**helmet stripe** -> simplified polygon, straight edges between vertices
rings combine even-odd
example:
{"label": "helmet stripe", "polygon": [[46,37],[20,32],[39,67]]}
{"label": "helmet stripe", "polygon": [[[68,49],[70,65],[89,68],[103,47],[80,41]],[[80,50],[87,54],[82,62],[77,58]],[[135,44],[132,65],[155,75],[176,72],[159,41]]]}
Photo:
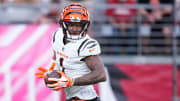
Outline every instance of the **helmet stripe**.
{"label": "helmet stripe", "polygon": [[87,16],[80,12],[68,12],[64,17],[68,16],[70,14],[79,14],[84,16],[85,17]]}

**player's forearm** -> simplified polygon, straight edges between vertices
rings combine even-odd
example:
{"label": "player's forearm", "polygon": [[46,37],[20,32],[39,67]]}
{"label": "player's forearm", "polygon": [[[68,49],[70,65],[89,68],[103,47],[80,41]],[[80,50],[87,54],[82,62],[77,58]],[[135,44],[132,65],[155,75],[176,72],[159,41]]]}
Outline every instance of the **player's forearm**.
{"label": "player's forearm", "polygon": [[87,85],[94,84],[100,82],[102,82],[106,80],[106,78],[104,70],[100,70],[102,71],[92,71],[91,73],[87,74],[82,77],[76,78],[74,80],[74,86],[78,86]]}
{"label": "player's forearm", "polygon": [[106,79],[104,68],[104,66],[103,62],[102,62],[100,57],[96,55],[92,56],[89,56],[84,59],[84,60],[86,63],[88,67],[91,71],[91,72],[81,77],[77,78],[75,78],[73,85],[76,86],[88,85],[93,84],[100,82],[107,80]]}

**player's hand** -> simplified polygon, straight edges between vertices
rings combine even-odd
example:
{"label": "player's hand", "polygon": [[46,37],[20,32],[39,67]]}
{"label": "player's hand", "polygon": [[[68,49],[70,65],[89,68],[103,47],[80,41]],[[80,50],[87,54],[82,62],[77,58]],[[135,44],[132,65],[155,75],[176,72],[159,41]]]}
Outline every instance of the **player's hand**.
{"label": "player's hand", "polygon": [[72,86],[72,79],[67,76],[62,72],[61,71],[57,71],[61,76],[61,78],[48,78],[48,81],[52,81],[56,83],[51,84],[53,83],[49,84],[46,84],[47,87],[53,90],[58,91],[63,88],[66,88]]}
{"label": "player's hand", "polygon": [[48,74],[48,72],[53,70],[56,64],[54,63],[56,62],[53,62],[49,69],[43,68],[44,67],[40,67],[37,69],[41,71],[40,72],[36,72],[35,74],[37,77],[38,78],[44,78],[44,80],[47,72]]}

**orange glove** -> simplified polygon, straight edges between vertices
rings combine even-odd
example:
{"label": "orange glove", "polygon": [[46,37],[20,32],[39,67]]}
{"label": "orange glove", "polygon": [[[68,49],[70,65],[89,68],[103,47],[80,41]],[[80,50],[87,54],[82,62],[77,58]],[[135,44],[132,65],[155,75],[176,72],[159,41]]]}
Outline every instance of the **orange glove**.
{"label": "orange glove", "polygon": [[58,91],[59,90],[63,88],[66,88],[72,86],[73,82],[73,80],[67,76],[62,72],[61,71],[57,71],[61,76],[61,78],[48,78],[48,81],[55,81],[56,83],[51,84],[47,84],[46,86],[51,89],[54,90]]}
{"label": "orange glove", "polygon": [[[50,67],[49,69],[46,69],[42,67],[40,67],[37,69],[41,71],[40,72],[36,72],[35,74],[39,80],[40,78],[45,79],[46,78],[46,74],[54,69],[54,68],[56,64],[57,63],[53,62]],[[58,91],[62,89],[60,88],[58,89],[55,90]],[[48,88],[49,88],[49,87],[48,86]],[[50,87],[50,89],[51,89],[51,88]]]}
{"label": "orange glove", "polygon": [[[61,76],[61,78],[48,78],[48,81],[54,81],[57,83],[50,84],[46,84],[47,87],[52,90],[58,91],[62,89],[62,88],[66,88],[72,86],[72,79],[67,76],[62,72],[61,71],[57,71]],[[54,69],[55,65],[56,65],[55,62],[53,62],[49,69],[46,69],[42,67],[40,67],[37,69],[41,71],[40,72],[36,72],[35,75],[38,77],[36,78],[41,78],[45,79],[46,78],[46,74]]]}
{"label": "orange glove", "polygon": [[37,69],[41,71],[42,72],[37,72],[34,74],[38,77],[36,78],[45,78],[46,73],[53,70],[56,64],[57,63],[53,62],[49,69],[46,69],[42,67],[40,67]]}

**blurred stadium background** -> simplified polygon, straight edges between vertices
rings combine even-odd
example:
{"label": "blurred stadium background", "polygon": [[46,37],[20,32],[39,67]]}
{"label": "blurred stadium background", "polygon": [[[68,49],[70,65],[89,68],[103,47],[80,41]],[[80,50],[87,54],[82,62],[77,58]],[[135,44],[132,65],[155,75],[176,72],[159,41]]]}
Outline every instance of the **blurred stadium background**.
{"label": "blurred stadium background", "polygon": [[52,52],[51,45],[51,40],[53,32],[59,27],[58,23],[60,11],[65,5],[71,2],[79,2],[85,5],[89,9],[91,20],[91,25],[89,30],[89,34],[100,42],[102,50],[102,54],[101,55],[106,67],[108,78],[109,81],[95,85],[95,87],[102,101],[180,101],[179,97],[180,95],[180,40],[180,0],[70,0],[0,0],[0,101],[64,101],[65,95],[63,91],[59,92],[53,92],[46,88],[43,81],[35,79],[34,73],[40,65],[46,67],[51,59]]}

